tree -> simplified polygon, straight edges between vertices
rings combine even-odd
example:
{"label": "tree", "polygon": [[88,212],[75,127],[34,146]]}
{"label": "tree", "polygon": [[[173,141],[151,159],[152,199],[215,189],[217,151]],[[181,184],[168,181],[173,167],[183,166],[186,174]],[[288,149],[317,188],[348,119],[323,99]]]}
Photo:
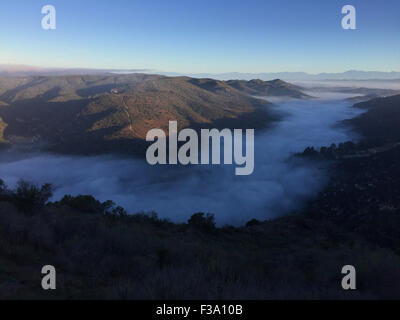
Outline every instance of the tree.
{"label": "tree", "polygon": [[193,227],[199,229],[206,230],[210,231],[215,229],[215,219],[213,214],[207,213],[205,217],[204,213],[199,212],[192,215],[190,219],[188,220],[188,224]]}
{"label": "tree", "polygon": [[105,207],[107,207],[108,203],[103,206],[103,204],[92,196],[90,195],[79,195],[75,197],[74,197],[70,195],[65,195],[60,202],[60,204],[67,206],[74,210],[89,213],[104,213]]}
{"label": "tree", "polygon": [[7,190],[7,186],[6,185],[2,179],[0,179],[0,195],[1,195],[5,194]]}
{"label": "tree", "polygon": [[22,180],[17,182],[17,187],[15,191],[13,196],[15,205],[21,210],[27,212],[35,212],[43,208],[46,204],[48,200],[52,197],[53,193],[53,189],[52,185],[47,183],[42,185],[41,187],[35,184]]}
{"label": "tree", "polygon": [[64,205],[69,207],[74,210],[87,213],[100,214],[109,214],[119,216],[124,216],[128,214],[123,207],[117,206],[113,201],[109,200],[102,203],[91,195],[79,195],[77,196],[65,195],[62,199],[58,204]]}

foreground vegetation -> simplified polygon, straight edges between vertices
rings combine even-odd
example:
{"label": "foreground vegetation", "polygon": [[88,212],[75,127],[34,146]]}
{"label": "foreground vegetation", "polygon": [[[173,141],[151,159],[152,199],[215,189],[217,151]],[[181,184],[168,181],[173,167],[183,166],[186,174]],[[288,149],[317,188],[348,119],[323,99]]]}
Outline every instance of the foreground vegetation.
{"label": "foreground vegetation", "polygon": [[[110,201],[102,203],[90,196],[66,197],[57,202],[48,202],[52,189],[50,185],[37,186],[21,181],[13,191],[1,183],[0,210],[0,298],[147,299],[318,299],[400,298],[400,236],[397,231],[400,226],[400,181],[394,178],[400,173],[394,163],[400,162],[400,149],[396,148],[369,157],[342,160],[332,168],[331,180],[326,189],[302,211],[270,221],[251,221],[241,228],[229,227],[215,228],[213,215],[195,214],[184,224],[175,224],[158,218],[155,213],[129,215]],[[57,290],[49,292],[41,289],[41,267],[49,263],[57,268]],[[357,272],[357,291],[344,291],[341,287],[341,267],[348,264],[355,265]]]}

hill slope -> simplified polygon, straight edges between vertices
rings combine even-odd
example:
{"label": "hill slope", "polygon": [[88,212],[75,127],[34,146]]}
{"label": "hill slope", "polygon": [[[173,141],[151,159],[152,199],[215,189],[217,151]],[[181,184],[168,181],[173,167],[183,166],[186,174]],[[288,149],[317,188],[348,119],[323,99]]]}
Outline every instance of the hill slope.
{"label": "hill slope", "polygon": [[177,120],[180,127],[240,127],[256,128],[264,126],[273,118],[264,106],[269,103],[254,98],[249,95],[283,95],[301,96],[299,89],[281,81],[263,82],[242,82],[240,87],[233,82],[227,82],[208,79],[194,79],[186,77],[178,77],[172,78],[163,76],[142,74],[120,75],[99,75],[44,77],[0,78],[0,117],[6,126],[4,137],[11,142],[22,141],[28,142],[37,141],[51,142],[57,150],[68,152],[106,152],[110,150],[125,150],[142,144],[148,130],[155,128],[167,129],[169,120]]}
{"label": "hill slope", "polygon": [[347,121],[354,126],[356,130],[362,134],[367,140],[379,140],[380,143],[395,142],[400,141],[400,94],[383,98],[378,98],[355,104],[354,107],[365,109],[368,110],[358,117]]}
{"label": "hill slope", "polygon": [[240,91],[251,95],[260,96],[285,96],[302,99],[311,97],[301,91],[301,87],[293,85],[279,79],[274,80],[270,81],[264,81],[257,79],[248,81],[240,80],[233,80],[227,81],[227,84]]}
{"label": "hill slope", "polygon": [[[185,224],[175,224],[159,219],[154,215],[128,215],[121,209],[113,208],[109,202],[101,203],[90,196],[66,197],[59,202],[44,205],[42,194],[47,192],[47,188],[35,189],[35,197],[27,197],[27,193],[11,191],[0,183],[0,298],[119,299],[375,299],[398,299],[400,295],[400,238],[398,230],[400,226],[400,180],[395,178],[399,175],[400,148],[361,159],[343,159],[334,166],[329,184],[317,199],[310,202],[303,212],[264,222],[252,220],[245,226],[238,228],[231,227],[215,228],[212,217],[195,213]],[[40,289],[40,268],[48,263],[57,267],[58,290],[51,292]],[[349,263],[357,269],[357,290],[343,290],[341,286],[341,268]]]}

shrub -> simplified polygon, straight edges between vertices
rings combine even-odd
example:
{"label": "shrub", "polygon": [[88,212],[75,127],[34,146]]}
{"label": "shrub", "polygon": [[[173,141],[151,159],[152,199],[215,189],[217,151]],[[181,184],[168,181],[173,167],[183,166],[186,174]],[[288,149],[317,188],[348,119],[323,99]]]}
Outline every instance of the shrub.
{"label": "shrub", "polygon": [[199,212],[201,213],[196,213],[192,215],[190,219],[188,221],[189,226],[191,226],[195,228],[209,231],[215,229],[215,222],[214,215],[209,213],[208,212],[205,216],[204,213]]}
{"label": "shrub", "polygon": [[6,192],[7,188],[7,187],[2,179],[0,179],[0,194],[2,194]]}
{"label": "shrub", "polygon": [[[104,213],[105,206],[99,201],[92,196],[90,195],[79,195],[75,197],[74,197],[70,195],[65,195],[60,202],[60,204],[65,205],[77,211],[79,211],[87,213]],[[106,205],[109,206],[108,202]]]}
{"label": "shrub", "polygon": [[43,208],[47,202],[53,195],[53,188],[51,184],[45,184],[40,187],[38,185],[22,180],[17,183],[17,187],[12,196],[15,204],[21,211],[28,212],[35,212]]}
{"label": "shrub", "polygon": [[91,195],[79,195],[75,197],[69,195],[65,195],[60,202],[56,203],[67,206],[74,210],[83,212],[87,213],[100,214],[107,214],[120,217],[128,215],[125,209],[121,207],[116,205],[113,201],[109,200],[102,203]]}
{"label": "shrub", "polygon": [[259,220],[255,219],[253,219],[251,220],[246,223],[246,227],[249,227],[258,225],[262,224]]}
{"label": "shrub", "polygon": [[126,210],[122,207],[121,206],[117,206],[113,208],[112,207],[111,214],[113,215],[121,217],[124,217],[128,215]]}
{"label": "shrub", "polygon": [[6,185],[2,179],[0,179],[0,201],[9,201],[10,199],[10,193]]}

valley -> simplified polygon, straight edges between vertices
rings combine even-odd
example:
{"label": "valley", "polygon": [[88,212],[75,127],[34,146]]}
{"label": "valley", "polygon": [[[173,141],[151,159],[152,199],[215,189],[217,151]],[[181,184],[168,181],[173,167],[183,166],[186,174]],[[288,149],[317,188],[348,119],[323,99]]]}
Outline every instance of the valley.
{"label": "valley", "polygon": [[[50,88],[45,79],[14,80],[13,84],[3,83],[1,114],[4,144],[11,146],[0,153],[0,253],[2,264],[0,297],[26,298],[30,296],[48,298],[47,293],[37,289],[36,278],[32,276],[37,265],[50,259],[55,264],[64,266],[61,270],[63,285],[57,292],[57,298],[94,296],[101,299],[186,298],[233,299],[237,298],[264,299],[279,297],[289,299],[322,299],[389,298],[398,297],[398,238],[399,185],[396,162],[399,157],[398,112],[399,96],[380,97],[353,105],[359,92],[311,92],[274,81],[283,91],[259,88],[260,82],[225,82],[182,78],[171,80],[156,76],[130,76],[127,84],[118,76],[100,78],[77,77],[56,79],[63,85],[56,89]],[[140,158],[123,155],[122,149],[140,144],[148,126],[161,126],[171,116],[183,120],[183,126],[252,125],[256,126],[254,174],[246,177],[236,177],[231,166],[199,166],[151,167]],[[337,266],[352,262],[358,270],[358,292],[345,292],[338,288]],[[36,192],[39,202],[27,202],[22,193],[23,187]],[[38,141],[51,142],[42,149],[35,148]],[[255,112],[267,117],[249,117]],[[20,177],[35,184],[20,183]],[[97,153],[89,146],[94,144],[99,148]],[[228,106],[230,99],[241,102]],[[295,156],[307,149],[302,157]]]}
{"label": "valley", "polygon": [[290,96],[298,98],[309,98],[306,94],[301,93],[301,88],[281,81],[231,81],[227,82],[210,79],[196,79],[185,77],[170,77],[142,74],[120,75],[105,74],[100,75],[46,77],[0,78],[0,117],[3,123],[1,132],[10,144],[21,142],[28,144],[42,142],[48,145],[49,150],[64,153],[84,154],[121,153],[143,154],[146,133],[153,128],[167,129],[169,120],[177,120],[181,128],[189,127],[198,128],[233,128],[261,128],[267,126],[276,119],[268,112],[268,101],[257,99],[252,95],[273,96]]}

